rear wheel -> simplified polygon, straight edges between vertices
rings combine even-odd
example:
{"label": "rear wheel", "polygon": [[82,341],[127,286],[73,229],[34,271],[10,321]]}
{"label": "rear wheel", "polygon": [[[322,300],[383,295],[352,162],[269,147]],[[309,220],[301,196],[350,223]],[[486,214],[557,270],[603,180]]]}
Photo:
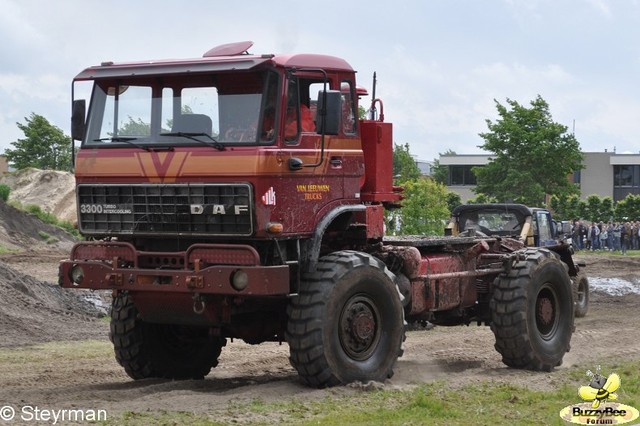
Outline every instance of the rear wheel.
{"label": "rear wheel", "polygon": [[356,381],[383,381],[393,375],[393,369],[398,357],[403,354],[404,328],[404,316],[401,297],[392,275],[381,261],[367,254],[353,251],[342,251],[320,258],[316,272],[306,275],[298,295],[292,300],[288,310],[289,321],[287,329],[287,340],[290,346],[290,361],[304,383],[316,387],[323,387]]}
{"label": "rear wheel", "polygon": [[504,363],[510,367],[537,370],[549,371],[562,363],[563,356],[569,349],[573,328],[573,299],[570,280],[562,262],[550,251],[543,249],[527,249],[525,260],[517,262],[508,273],[503,273],[496,279],[493,297],[490,304],[492,313],[491,327],[496,339],[495,348],[502,356]]}
{"label": "rear wheel", "polygon": [[588,310],[589,298],[589,284],[588,279],[585,274],[580,273],[576,277],[572,278],[572,286],[574,298],[575,316],[579,318],[586,316]]}
{"label": "rear wheel", "polygon": [[110,338],[114,346],[116,359],[130,377],[136,380],[153,377],[176,379],[203,379],[217,364],[221,349],[226,343],[226,339],[209,336],[208,328],[188,326],[146,323],[141,319],[130,295],[122,293],[113,299],[111,314]]}

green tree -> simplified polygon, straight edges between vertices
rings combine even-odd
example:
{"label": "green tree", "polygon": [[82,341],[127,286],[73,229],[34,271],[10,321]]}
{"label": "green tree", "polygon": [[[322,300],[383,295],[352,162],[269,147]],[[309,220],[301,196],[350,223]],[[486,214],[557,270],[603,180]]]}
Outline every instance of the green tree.
{"label": "green tree", "polygon": [[567,214],[567,197],[563,196],[553,195],[550,200],[549,207],[553,213],[556,220],[571,220],[571,216]]}
{"label": "green tree", "polygon": [[617,221],[634,221],[640,219],[640,195],[628,194],[624,199],[617,202],[615,208],[614,219]]}
{"label": "green tree", "polygon": [[605,223],[613,219],[614,215],[614,205],[612,197],[605,197],[601,199],[600,212],[600,216]]}
{"label": "green tree", "polygon": [[359,105],[358,108],[358,116],[360,120],[364,120],[368,119],[367,114],[367,110],[361,105]]}
{"label": "green tree", "polygon": [[585,218],[587,214],[587,206],[586,201],[580,199],[580,197],[576,195],[571,195],[566,198],[566,220],[570,220],[579,219]]}
{"label": "green tree", "polygon": [[592,194],[587,197],[586,202],[586,213],[584,218],[592,222],[598,222],[603,219],[601,216],[601,212],[602,202],[601,198],[597,194]]}
{"label": "green tree", "polygon": [[483,193],[479,193],[475,198],[469,199],[467,200],[467,204],[488,204],[495,203],[499,202],[495,197],[489,196]]}
{"label": "green tree", "polygon": [[447,190],[446,197],[446,203],[450,212],[452,212],[454,208],[455,208],[463,203],[462,202],[460,195],[454,192],[448,191]]}
{"label": "green tree", "polygon": [[[448,178],[448,167],[440,164],[439,158],[433,159],[433,164],[431,170],[432,170],[431,174],[434,180],[439,183],[446,185]],[[446,155],[457,155],[455,151],[448,149],[444,154],[439,152],[439,157]]]}
{"label": "green tree", "polygon": [[394,183],[403,182],[416,179],[421,176],[420,170],[417,165],[413,157],[410,153],[408,144],[402,145],[394,144],[393,159],[393,169]]}
{"label": "green tree", "polygon": [[128,121],[121,126],[118,130],[118,136],[146,136],[150,135],[150,124],[144,122],[141,118],[137,118],[135,121],[131,116],[128,116]]}
{"label": "green tree", "polygon": [[16,149],[6,149],[4,154],[10,164],[17,169],[32,167],[43,169],[64,170],[71,171],[71,138],[63,133],[61,129],[51,124],[42,116],[32,113],[29,117],[25,117],[26,124],[16,123],[19,129],[24,133],[25,138],[10,143]]}
{"label": "green tree", "polygon": [[405,189],[404,195],[403,206],[397,213],[398,219],[397,227],[401,235],[443,235],[446,222],[450,215],[449,209],[447,205],[447,191],[445,186],[437,183],[428,178],[413,179],[402,183]]}
{"label": "green tree", "polygon": [[473,168],[477,178],[476,193],[483,193],[494,197],[501,201],[512,201],[534,206],[544,204],[546,194],[577,194],[579,189],[566,178],[582,167],[583,158],[578,142],[573,135],[567,133],[567,127],[553,121],[546,101],[537,95],[528,108],[511,99],[507,99],[507,106],[495,101],[500,118],[496,121],[486,120],[489,132],[479,134],[484,140],[481,148],[494,154],[493,159],[486,166]]}

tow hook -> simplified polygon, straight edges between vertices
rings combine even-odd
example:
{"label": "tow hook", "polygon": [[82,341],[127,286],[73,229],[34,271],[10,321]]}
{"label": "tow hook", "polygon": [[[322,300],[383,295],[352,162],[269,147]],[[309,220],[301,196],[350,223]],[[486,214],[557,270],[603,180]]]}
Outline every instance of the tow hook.
{"label": "tow hook", "polygon": [[193,311],[194,313],[199,315],[203,314],[204,311],[206,306],[204,298],[198,293],[194,293],[193,298],[194,302],[193,307]]}

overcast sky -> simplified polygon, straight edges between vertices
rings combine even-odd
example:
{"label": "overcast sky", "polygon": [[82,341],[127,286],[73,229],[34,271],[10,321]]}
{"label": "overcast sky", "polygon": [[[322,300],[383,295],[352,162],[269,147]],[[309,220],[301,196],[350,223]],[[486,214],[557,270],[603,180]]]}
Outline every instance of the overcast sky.
{"label": "overcast sky", "polygon": [[394,142],[409,144],[411,153],[421,160],[431,160],[450,148],[459,154],[477,154],[482,140],[477,134],[487,130],[486,121],[498,119],[494,99],[505,105],[507,97],[527,106],[539,94],[548,102],[553,119],[573,130],[584,151],[640,152],[640,0],[410,0],[356,2],[327,0],[321,2],[262,0],[223,1],[207,0],[185,1],[61,0],[0,0],[0,152],[11,147],[10,143],[24,136],[17,126],[34,111],[70,135],[70,91],[72,78],[86,67],[106,61],[199,57],[214,45],[251,39],[255,43],[250,53],[319,53],[344,57],[358,72],[359,84],[371,91],[372,73],[377,70],[378,81],[377,94],[384,102],[385,121],[394,122]]}

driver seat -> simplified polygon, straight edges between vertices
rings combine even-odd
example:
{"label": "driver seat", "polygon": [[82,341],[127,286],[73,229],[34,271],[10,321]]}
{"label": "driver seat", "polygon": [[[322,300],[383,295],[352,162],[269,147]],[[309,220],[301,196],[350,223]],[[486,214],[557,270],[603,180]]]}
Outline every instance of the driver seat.
{"label": "driver seat", "polygon": [[202,114],[182,114],[175,117],[172,128],[172,133],[204,133],[211,136],[212,130],[212,121],[209,116]]}

